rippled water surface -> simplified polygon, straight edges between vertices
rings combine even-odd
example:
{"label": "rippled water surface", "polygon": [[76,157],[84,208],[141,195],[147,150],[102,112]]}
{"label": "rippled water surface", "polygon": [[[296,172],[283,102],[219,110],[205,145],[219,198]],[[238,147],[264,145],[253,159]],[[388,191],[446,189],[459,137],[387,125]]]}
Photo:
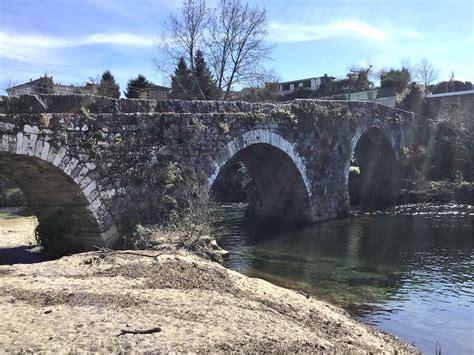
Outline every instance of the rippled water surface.
{"label": "rippled water surface", "polygon": [[406,341],[414,344],[425,353],[434,353],[437,339],[444,354],[474,354],[474,286],[473,271],[474,263],[473,232],[474,208],[467,206],[452,205],[444,206],[416,205],[393,208],[384,214],[358,216],[347,219],[329,221],[298,230],[273,229],[251,226],[244,220],[245,205],[223,206],[224,223],[222,221],[223,237],[218,244],[230,251],[229,267],[252,277],[259,277],[286,287],[302,290],[330,302],[343,306],[357,319],[399,336]]}

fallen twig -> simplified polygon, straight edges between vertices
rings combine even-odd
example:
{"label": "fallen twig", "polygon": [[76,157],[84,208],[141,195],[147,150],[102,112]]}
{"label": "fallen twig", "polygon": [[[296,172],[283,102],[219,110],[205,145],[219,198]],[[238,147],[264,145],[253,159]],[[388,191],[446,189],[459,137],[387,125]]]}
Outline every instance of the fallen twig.
{"label": "fallen twig", "polygon": [[311,296],[308,294],[302,291],[298,291],[298,293],[302,295],[308,299],[310,299]]}
{"label": "fallen twig", "polygon": [[125,329],[120,330],[120,333],[116,337],[121,336],[125,334],[150,334],[154,333],[161,332],[161,328],[159,327],[155,327],[153,328],[141,330],[123,330]]}
{"label": "fallen twig", "polygon": [[152,255],[138,252],[125,250],[114,250],[102,247],[97,247],[97,250],[102,253],[119,254],[123,254],[141,256],[146,257],[155,258],[155,259],[164,254],[161,253]]}

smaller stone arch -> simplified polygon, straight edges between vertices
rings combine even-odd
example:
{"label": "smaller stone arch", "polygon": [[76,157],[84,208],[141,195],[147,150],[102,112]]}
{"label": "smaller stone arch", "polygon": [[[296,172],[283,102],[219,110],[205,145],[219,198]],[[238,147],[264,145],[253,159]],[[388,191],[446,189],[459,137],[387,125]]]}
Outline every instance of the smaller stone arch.
{"label": "smaller stone arch", "polygon": [[[398,154],[397,144],[395,135],[387,134],[386,127],[382,124],[368,124],[358,128],[352,138],[350,144],[351,154],[350,159],[345,163],[344,172],[348,193],[348,197],[350,205],[358,205],[358,207],[365,209],[374,209],[387,207],[394,201],[401,187],[401,169]],[[350,171],[351,163],[352,158],[356,160],[357,165],[353,171]]]}
{"label": "smaller stone arch", "polygon": [[212,163],[213,167],[213,172],[207,181],[210,190],[227,163],[234,159],[240,158],[248,168],[256,184],[259,201],[249,206],[256,218],[261,219],[279,219],[284,218],[286,222],[314,222],[314,216],[313,207],[311,203],[311,186],[306,171],[305,163],[302,157],[298,154],[293,145],[278,134],[270,130],[264,129],[248,131],[230,141]]}
{"label": "smaller stone arch", "polygon": [[214,171],[208,179],[208,186],[210,187],[213,183],[221,169],[227,161],[239,151],[253,144],[264,143],[275,147],[286,153],[291,159],[300,173],[306,187],[308,195],[311,196],[311,190],[309,180],[307,176],[305,163],[303,159],[296,151],[292,143],[286,140],[278,134],[266,129],[257,129],[243,133],[242,136],[232,139],[220,153],[220,155],[213,162]]}
{"label": "smaller stone arch", "polygon": [[61,240],[55,240],[52,248],[66,252],[73,252],[91,250],[96,246],[107,247],[113,246],[119,240],[119,232],[102,198],[103,193],[99,184],[92,176],[91,172],[96,168],[95,164],[82,162],[70,152],[67,146],[57,146],[47,139],[39,135],[39,127],[25,125],[22,131],[15,133],[5,133],[1,136],[0,153],[0,175],[15,183],[23,192],[30,207],[37,217],[40,224],[53,223],[59,218],[67,227],[67,232]]}
{"label": "smaller stone arch", "polygon": [[[404,136],[401,132],[394,132],[392,128],[390,128],[384,120],[371,120],[373,121],[363,120],[356,129],[352,136],[349,144],[349,148],[351,153],[349,159],[345,162],[344,167],[344,176],[348,178],[349,170],[351,161],[350,160],[354,153],[355,148],[357,144],[363,135],[368,131],[372,129],[376,129],[386,138],[390,145],[396,158],[397,164],[400,164],[401,158],[401,152],[400,147],[403,147],[405,145]],[[346,180],[347,185],[347,179]]]}

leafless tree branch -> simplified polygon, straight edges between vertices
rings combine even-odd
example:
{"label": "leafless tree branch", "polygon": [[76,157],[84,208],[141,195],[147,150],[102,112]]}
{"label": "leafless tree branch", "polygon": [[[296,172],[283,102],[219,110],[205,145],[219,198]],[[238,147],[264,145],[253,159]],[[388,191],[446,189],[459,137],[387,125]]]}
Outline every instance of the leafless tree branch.
{"label": "leafless tree branch", "polygon": [[425,57],[419,61],[415,66],[413,70],[414,79],[426,87],[437,79],[439,75],[438,69],[433,66]]}
{"label": "leafless tree branch", "polygon": [[216,8],[209,10],[205,4],[205,0],[186,0],[178,13],[171,16],[158,40],[158,46],[160,53],[159,59],[155,61],[157,68],[168,75],[181,56],[186,58],[192,72],[194,68],[193,58],[197,49],[203,50],[206,55],[218,88],[223,94],[223,98],[227,99],[233,85],[245,83],[264,72],[261,64],[268,59],[272,48],[266,43],[268,22],[266,10],[262,8],[252,7],[240,0],[221,0]]}

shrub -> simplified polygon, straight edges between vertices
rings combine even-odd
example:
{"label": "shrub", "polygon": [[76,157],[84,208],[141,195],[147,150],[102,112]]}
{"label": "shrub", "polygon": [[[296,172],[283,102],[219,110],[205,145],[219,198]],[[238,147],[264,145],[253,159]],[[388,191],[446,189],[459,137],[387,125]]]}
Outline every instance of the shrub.
{"label": "shrub", "polygon": [[0,207],[14,207],[25,206],[26,202],[24,196],[22,192],[14,183],[9,180],[0,178]]}
{"label": "shrub", "polygon": [[37,242],[42,248],[45,255],[52,258],[69,254],[71,251],[62,243],[65,239],[72,236],[72,232],[70,223],[62,211],[57,211],[46,216],[42,216],[39,219],[39,223],[35,230],[35,237]]}
{"label": "shrub", "polygon": [[145,227],[140,224],[137,224],[132,232],[126,237],[124,241],[125,243],[124,247],[127,249],[137,249],[141,250],[146,249],[151,249],[157,244],[153,240],[153,228]]}
{"label": "shrub", "polygon": [[471,183],[463,181],[464,182],[458,182],[456,183],[456,187],[454,193],[454,198],[456,202],[466,204],[474,204],[474,183]]}
{"label": "shrub", "polygon": [[401,94],[397,96],[396,101],[396,107],[404,110],[414,112],[415,114],[422,115],[424,114],[426,104],[425,100],[426,94],[426,89],[420,85],[416,83],[412,83],[408,85],[408,86]]}
{"label": "shrub", "polygon": [[298,120],[296,116],[291,110],[291,109],[284,107],[279,107],[277,108],[272,110],[271,115],[272,118],[277,120],[281,122],[289,122],[294,125],[296,126],[298,124]]}
{"label": "shrub", "polygon": [[15,188],[10,188],[2,192],[0,192],[0,206],[3,207],[14,207],[25,206],[26,202],[24,196],[22,192],[19,188],[13,187]]}

